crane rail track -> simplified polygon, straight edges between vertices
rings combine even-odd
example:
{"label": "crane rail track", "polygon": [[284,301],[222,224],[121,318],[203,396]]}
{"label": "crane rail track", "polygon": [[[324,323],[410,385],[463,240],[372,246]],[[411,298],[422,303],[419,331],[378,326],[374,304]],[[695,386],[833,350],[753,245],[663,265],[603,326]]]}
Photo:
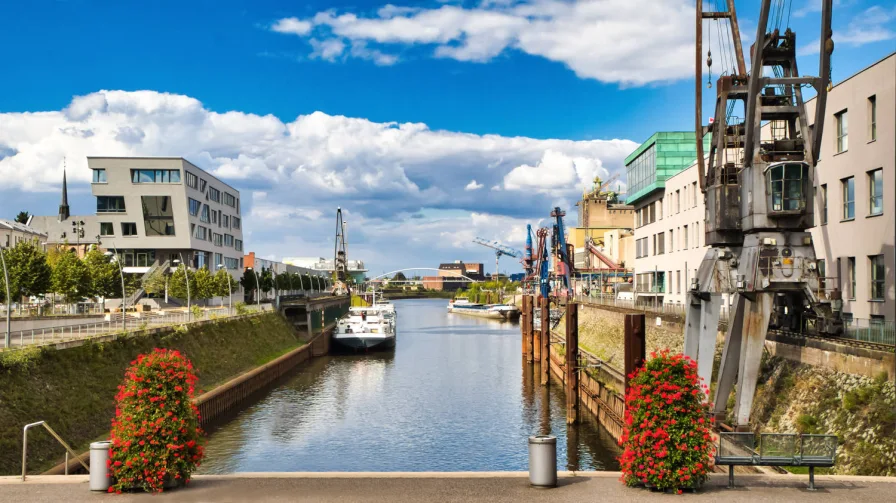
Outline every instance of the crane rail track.
{"label": "crane rail track", "polygon": [[770,332],[791,337],[812,339],[841,344],[856,347],[891,352],[896,350],[896,346],[887,344],[864,341],[835,336],[829,336],[807,333],[794,332],[780,329],[769,329]]}

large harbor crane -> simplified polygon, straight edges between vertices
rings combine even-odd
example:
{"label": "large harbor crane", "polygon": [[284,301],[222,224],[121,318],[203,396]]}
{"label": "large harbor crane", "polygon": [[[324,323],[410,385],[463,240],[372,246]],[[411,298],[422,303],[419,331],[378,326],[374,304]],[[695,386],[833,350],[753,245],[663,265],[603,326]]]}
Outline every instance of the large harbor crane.
{"label": "large harbor crane", "polygon": [[479,237],[476,237],[473,241],[474,243],[493,249],[495,252],[496,267],[494,280],[497,281],[499,272],[499,260],[502,255],[513,257],[518,259],[523,257],[522,252],[507,246],[497,241],[489,241]]}
{"label": "large harbor crane", "polygon": [[345,226],[343,219],[341,207],[337,207],[336,232],[334,250],[334,272],[335,278],[334,291],[338,291],[344,290],[344,293],[350,294],[350,289],[348,279],[348,268],[346,251]]}
{"label": "large harbor crane", "polygon": [[[788,0],[762,0],[748,73],[733,0],[724,0],[725,10],[704,12],[704,0],[696,0],[696,136],[699,186],[706,196],[705,243],[711,246],[690,286],[685,333],[685,354],[697,361],[699,375],[708,383],[711,377],[720,309],[723,297],[733,298],[714,400],[716,417],[723,417],[736,378],[734,413],[737,429],[747,430],[767,331],[770,325],[800,330],[811,322],[820,331],[835,333],[843,328],[838,314],[816,296],[819,280],[811,233],[807,232],[814,224],[812,192],[822,133],[833,46],[831,27],[832,0],[821,0],[819,77],[799,76],[796,58],[796,35],[789,27]],[[703,20],[727,25],[725,35],[718,29],[723,71],[716,84],[715,114],[709,126],[702,125]],[[808,85],[816,91],[814,127],[810,126],[802,93]],[[710,134],[709,151],[704,159],[704,136]],[[706,63],[712,69],[712,54],[708,51]]]}

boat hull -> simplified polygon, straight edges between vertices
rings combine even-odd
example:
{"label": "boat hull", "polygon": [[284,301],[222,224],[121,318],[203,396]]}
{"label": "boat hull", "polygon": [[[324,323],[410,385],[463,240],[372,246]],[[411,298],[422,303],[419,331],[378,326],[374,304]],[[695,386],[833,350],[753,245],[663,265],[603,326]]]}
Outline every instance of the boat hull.
{"label": "boat hull", "polygon": [[454,307],[449,309],[449,313],[459,314],[497,320],[509,320],[519,318],[519,311],[498,311],[483,309],[469,309]]}
{"label": "boat hull", "polygon": [[396,336],[382,337],[375,337],[364,335],[341,334],[333,337],[332,341],[343,347],[356,351],[364,351],[395,348]]}

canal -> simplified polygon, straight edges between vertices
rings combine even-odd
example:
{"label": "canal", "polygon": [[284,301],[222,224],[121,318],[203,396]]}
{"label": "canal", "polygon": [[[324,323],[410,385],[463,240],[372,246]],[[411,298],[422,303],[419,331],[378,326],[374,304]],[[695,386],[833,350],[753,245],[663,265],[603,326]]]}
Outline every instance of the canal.
{"label": "canal", "polygon": [[367,355],[332,355],[308,361],[291,377],[210,435],[200,473],[322,471],[514,471],[527,469],[527,437],[534,434],[549,434],[557,436],[558,468],[572,470],[617,470],[617,448],[612,438],[589,416],[573,427],[565,425],[565,399],[561,386],[540,387],[536,367],[522,365],[519,325],[446,313],[444,299],[396,300],[398,323],[396,349]]}

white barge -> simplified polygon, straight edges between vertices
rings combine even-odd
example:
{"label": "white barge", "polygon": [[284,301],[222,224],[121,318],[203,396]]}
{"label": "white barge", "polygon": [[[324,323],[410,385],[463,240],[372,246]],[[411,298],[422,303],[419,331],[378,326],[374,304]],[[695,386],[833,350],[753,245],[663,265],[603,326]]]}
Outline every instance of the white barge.
{"label": "white barge", "polygon": [[452,299],[449,303],[447,308],[449,313],[460,314],[498,320],[510,320],[519,318],[520,312],[516,306],[508,304],[485,304],[471,303],[465,299],[460,299],[456,300]]}

